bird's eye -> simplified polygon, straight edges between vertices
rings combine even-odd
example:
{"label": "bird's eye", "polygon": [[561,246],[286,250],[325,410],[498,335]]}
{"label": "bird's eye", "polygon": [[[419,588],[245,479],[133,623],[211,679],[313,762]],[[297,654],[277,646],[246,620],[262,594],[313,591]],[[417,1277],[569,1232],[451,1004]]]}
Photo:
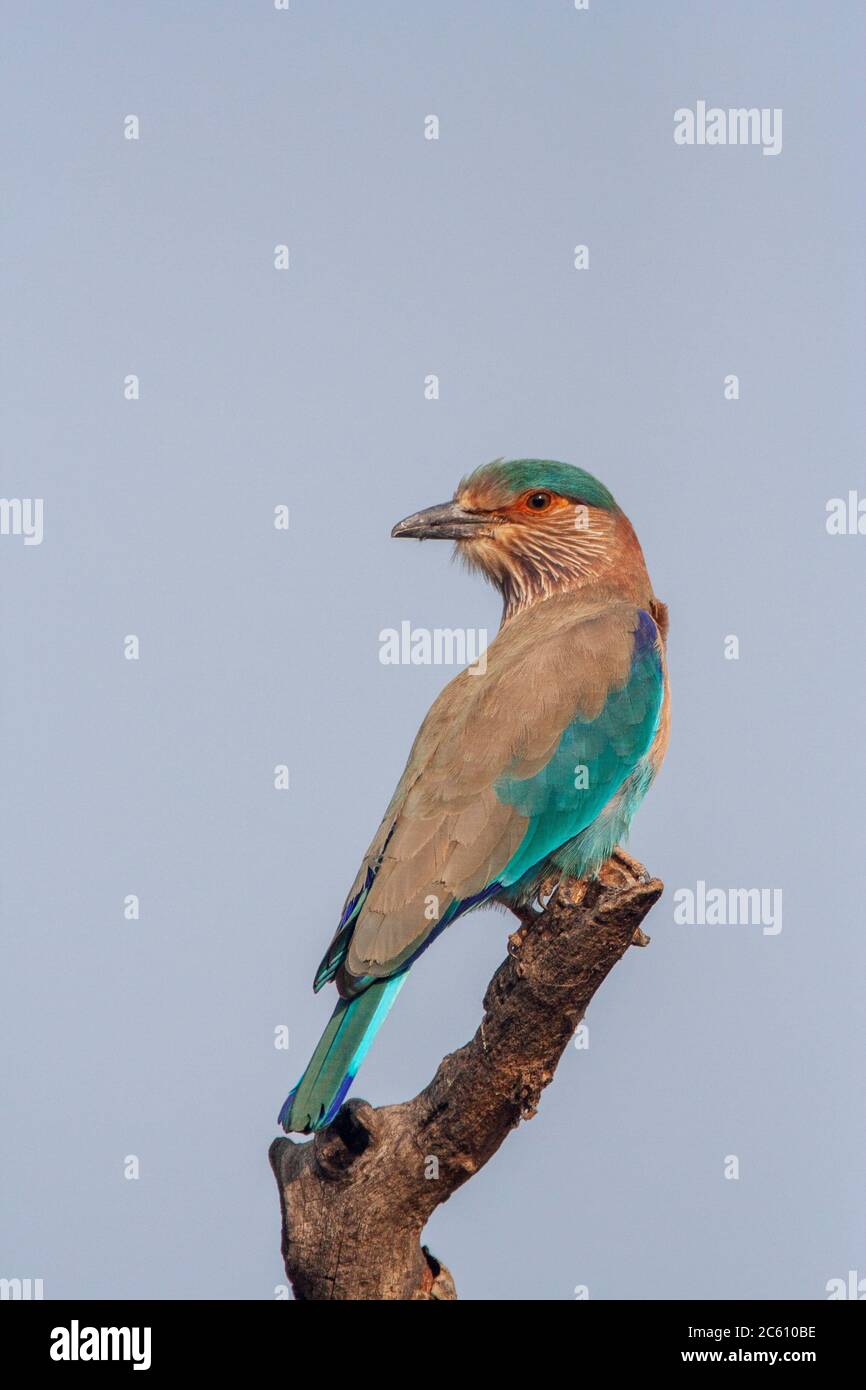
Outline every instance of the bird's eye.
{"label": "bird's eye", "polygon": [[550,494],[546,492],[538,492],[529,496],[526,501],[526,505],[531,509],[536,511],[540,511],[549,507],[552,499]]}

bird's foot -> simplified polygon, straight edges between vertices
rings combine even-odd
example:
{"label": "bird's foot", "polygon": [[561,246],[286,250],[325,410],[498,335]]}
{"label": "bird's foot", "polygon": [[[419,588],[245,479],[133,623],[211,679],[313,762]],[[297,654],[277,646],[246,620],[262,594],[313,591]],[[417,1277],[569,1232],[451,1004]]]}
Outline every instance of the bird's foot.
{"label": "bird's foot", "polygon": [[[598,876],[600,881],[610,888],[622,888],[650,882],[650,876],[642,864],[624,851],[621,846],[617,846],[608,860],[602,865]],[[639,926],[634,929],[631,941],[632,945],[642,947],[649,945],[651,939]]]}
{"label": "bird's foot", "polygon": [[526,903],[510,904],[511,911],[519,918],[521,925],[508,939],[508,951],[513,954],[519,951],[527,935],[543,915],[556,892],[560,881],[559,876],[549,876],[540,883],[534,899]]}
{"label": "bird's foot", "polygon": [[561,881],[561,874],[558,873],[550,875],[542,881],[539,887],[537,895],[540,911],[545,911],[558,889]]}
{"label": "bird's foot", "polygon": [[620,887],[635,883],[646,883],[651,878],[644,866],[618,845],[598,873],[601,881],[612,887]]}

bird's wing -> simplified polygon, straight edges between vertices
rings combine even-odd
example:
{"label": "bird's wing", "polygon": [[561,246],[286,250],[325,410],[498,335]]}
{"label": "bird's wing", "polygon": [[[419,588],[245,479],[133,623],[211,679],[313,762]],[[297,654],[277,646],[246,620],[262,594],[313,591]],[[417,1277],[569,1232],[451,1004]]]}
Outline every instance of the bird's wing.
{"label": "bird's wing", "polygon": [[411,961],[461,911],[510,884],[591,823],[647,751],[655,734],[663,692],[660,638],[650,615],[625,602],[575,614],[573,607],[554,597],[533,613],[531,624],[517,617],[503,629],[489,649],[484,674],[461,673],[438,697],[420,730],[398,789],[349,895],[337,933],[317,975],[317,986],[340,971],[342,984],[390,975]]}

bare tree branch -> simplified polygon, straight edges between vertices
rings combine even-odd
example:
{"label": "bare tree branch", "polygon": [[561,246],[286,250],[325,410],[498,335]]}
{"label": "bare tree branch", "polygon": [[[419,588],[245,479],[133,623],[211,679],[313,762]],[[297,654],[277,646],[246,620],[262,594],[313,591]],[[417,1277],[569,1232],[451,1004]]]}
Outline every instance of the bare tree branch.
{"label": "bare tree branch", "polygon": [[373,1300],[456,1299],[452,1276],[419,1242],[431,1213],[491,1158],[513,1127],[535,1114],[541,1094],[597,989],[630,945],[648,944],[640,924],[663,891],[663,885],[619,849],[595,881],[563,880],[539,915],[521,914],[522,925],[509,939],[509,954],[487,987],[482,1021],[472,1041],[444,1058],[428,1086],[411,1101],[375,1109],[362,1099],[347,1102],[329,1128],[303,1144],[279,1137],[268,1153],[279,1186],[282,1215],[282,1252],[288,1277],[298,1299]]}

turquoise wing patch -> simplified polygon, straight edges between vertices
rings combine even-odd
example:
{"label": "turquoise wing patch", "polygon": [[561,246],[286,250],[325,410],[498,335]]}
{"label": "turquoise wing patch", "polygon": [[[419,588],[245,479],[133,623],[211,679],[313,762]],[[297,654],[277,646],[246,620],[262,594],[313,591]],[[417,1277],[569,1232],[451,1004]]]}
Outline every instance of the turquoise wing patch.
{"label": "turquoise wing patch", "polygon": [[508,887],[591,824],[648,751],[656,732],[663,697],[664,681],[656,627],[650,615],[640,609],[635,635],[632,662],[628,679],[620,689],[612,691],[598,716],[591,722],[577,718],[567,726],[550,761],[533,776],[523,779],[504,776],[494,785],[497,797],[531,820],[521,843],[497,879],[503,887]]}

